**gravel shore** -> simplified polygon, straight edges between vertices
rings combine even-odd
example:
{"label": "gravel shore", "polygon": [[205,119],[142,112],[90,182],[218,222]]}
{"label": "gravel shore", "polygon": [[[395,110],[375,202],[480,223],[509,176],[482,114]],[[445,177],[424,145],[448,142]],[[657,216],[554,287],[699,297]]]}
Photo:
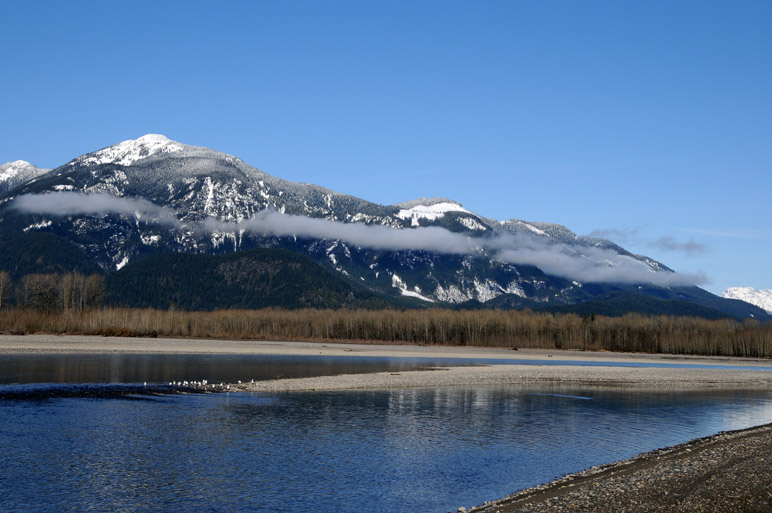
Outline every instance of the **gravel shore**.
{"label": "gravel shore", "polygon": [[669,448],[646,453],[632,459],[592,468],[545,485],[527,489],[500,500],[470,509],[469,513],[647,513],[652,512],[687,513],[755,513],[772,512],[772,424],[746,430],[722,433]]}

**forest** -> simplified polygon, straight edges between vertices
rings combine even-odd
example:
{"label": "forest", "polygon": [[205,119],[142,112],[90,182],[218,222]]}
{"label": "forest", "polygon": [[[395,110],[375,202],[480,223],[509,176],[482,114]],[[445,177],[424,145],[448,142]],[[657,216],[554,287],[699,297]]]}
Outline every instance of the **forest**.
{"label": "forest", "polygon": [[772,324],[752,320],[717,319],[683,316],[628,314],[612,317],[590,314],[535,312],[531,310],[454,310],[442,308],[416,309],[327,309],[299,308],[225,309],[209,311],[189,311],[177,309],[129,308],[102,305],[105,292],[104,278],[99,274],[59,273],[25,275],[14,284],[7,273],[0,271],[0,332],[8,334],[42,333],[153,337],[188,337],[222,339],[345,341],[430,345],[532,348],[751,357],[772,357]]}

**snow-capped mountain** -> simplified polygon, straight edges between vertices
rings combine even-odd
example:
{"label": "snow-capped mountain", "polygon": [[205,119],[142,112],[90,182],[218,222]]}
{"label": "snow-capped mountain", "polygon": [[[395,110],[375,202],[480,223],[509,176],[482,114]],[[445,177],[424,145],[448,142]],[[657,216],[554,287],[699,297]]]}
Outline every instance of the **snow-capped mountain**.
{"label": "snow-capped mountain", "polygon": [[741,300],[759,307],[772,314],[772,290],[757,290],[752,287],[729,287],[721,296],[725,298]]}
{"label": "snow-capped mountain", "polygon": [[489,219],[470,211],[457,202],[446,198],[423,198],[395,205],[381,205],[315,185],[291,182],[262,172],[234,156],[173,141],[161,135],[148,135],[83,155],[45,174],[40,169],[28,179],[8,186],[0,196],[0,237],[31,246],[31,236],[47,234],[46,245],[62,245],[61,254],[83,254],[88,262],[110,273],[151,254],[171,252],[224,253],[259,247],[278,247],[306,254],[351,281],[382,293],[411,298],[428,305],[457,304],[472,300],[506,307],[581,301],[612,290],[636,290],[664,299],[694,299],[708,292],[684,292],[685,280],[662,264],[644,256],[634,255],[610,241],[577,235],[564,226],[513,219],[502,221]]}
{"label": "snow-capped mountain", "polygon": [[49,169],[44,169],[38,168],[28,162],[22,160],[18,160],[13,162],[9,162],[0,166],[0,197],[12,189],[50,171]]}

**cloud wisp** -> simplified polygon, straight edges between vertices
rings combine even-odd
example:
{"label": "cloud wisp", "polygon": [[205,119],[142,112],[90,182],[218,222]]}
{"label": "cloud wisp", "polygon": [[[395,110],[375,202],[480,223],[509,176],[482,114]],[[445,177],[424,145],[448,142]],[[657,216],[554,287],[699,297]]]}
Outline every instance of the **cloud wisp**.
{"label": "cloud wisp", "polygon": [[707,245],[697,242],[692,239],[682,242],[671,236],[663,236],[656,240],[651,241],[647,244],[649,247],[661,250],[668,251],[682,252],[689,256],[699,256],[708,252],[709,248]]}
{"label": "cloud wisp", "polygon": [[283,214],[274,210],[263,210],[254,217],[238,223],[225,222],[209,219],[203,223],[204,228],[209,231],[231,232],[241,230],[252,233],[282,237],[293,236],[302,238],[331,239],[341,240],[355,246],[381,250],[423,250],[449,254],[469,254],[475,250],[476,244],[472,238],[438,227],[423,227],[403,230],[377,225],[367,225],[360,223],[346,223],[303,216]]}
{"label": "cloud wisp", "polygon": [[686,241],[682,241],[672,236],[663,236],[653,240],[645,237],[641,235],[642,227],[636,227],[629,229],[618,229],[614,228],[593,230],[589,235],[590,237],[611,240],[618,242],[638,245],[661,251],[674,252],[679,252],[691,257],[701,256],[710,252],[711,248],[707,245],[690,238]]}
{"label": "cloud wisp", "polygon": [[71,192],[57,192],[48,194],[22,195],[13,200],[12,207],[26,213],[57,215],[104,215],[113,214],[131,216],[148,223],[155,223],[172,228],[182,228],[208,232],[244,232],[269,236],[340,240],[357,247],[390,251],[418,250],[457,255],[477,255],[486,254],[509,264],[535,266],[546,274],[581,282],[598,282],[636,284],[645,283],[663,286],[686,286],[704,282],[704,276],[655,271],[643,262],[607,249],[582,246],[581,253],[571,246],[540,237],[521,234],[503,234],[490,237],[470,237],[438,227],[424,227],[401,229],[358,223],[347,223],[295,215],[282,214],[274,210],[264,210],[252,218],[237,223],[220,221],[213,218],[200,222],[185,222],[178,220],[173,210],[152,203],[146,200],[118,197],[107,194],[87,194]]}
{"label": "cloud wisp", "polygon": [[139,220],[171,227],[177,226],[181,224],[172,209],[160,206],[141,198],[132,198],[118,197],[105,193],[88,194],[72,192],[56,192],[47,194],[30,194],[18,196],[13,200],[12,207],[22,212],[37,214],[46,214],[62,216],[83,215],[102,215],[113,214],[134,216]]}

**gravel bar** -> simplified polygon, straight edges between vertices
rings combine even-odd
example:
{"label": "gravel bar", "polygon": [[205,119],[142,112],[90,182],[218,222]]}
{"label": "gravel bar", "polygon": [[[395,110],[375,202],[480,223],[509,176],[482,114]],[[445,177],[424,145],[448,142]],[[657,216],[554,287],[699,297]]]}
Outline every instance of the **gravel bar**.
{"label": "gravel bar", "polygon": [[680,513],[749,513],[772,512],[772,425],[765,425],[745,430],[728,432],[691,441],[681,445],[642,454],[632,459],[595,467],[560,479],[548,484],[520,491],[506,498],[470,509],[469,513],[562,513],[566,512],[607,513],[640,513],[657,512]]}
{"label": "gravel bar", "polygon": [[772,371],[655,367],[627,367],[512,365],[466,366],[397,372],[387,372],[273,380],[233,385],[235,389],[252,392],[316,391],[430,387],[505,385],[539,385],[582,386],[586,385],[610,387],[699,389],[721,388],[748,389],[768,389],[772,387]]}

